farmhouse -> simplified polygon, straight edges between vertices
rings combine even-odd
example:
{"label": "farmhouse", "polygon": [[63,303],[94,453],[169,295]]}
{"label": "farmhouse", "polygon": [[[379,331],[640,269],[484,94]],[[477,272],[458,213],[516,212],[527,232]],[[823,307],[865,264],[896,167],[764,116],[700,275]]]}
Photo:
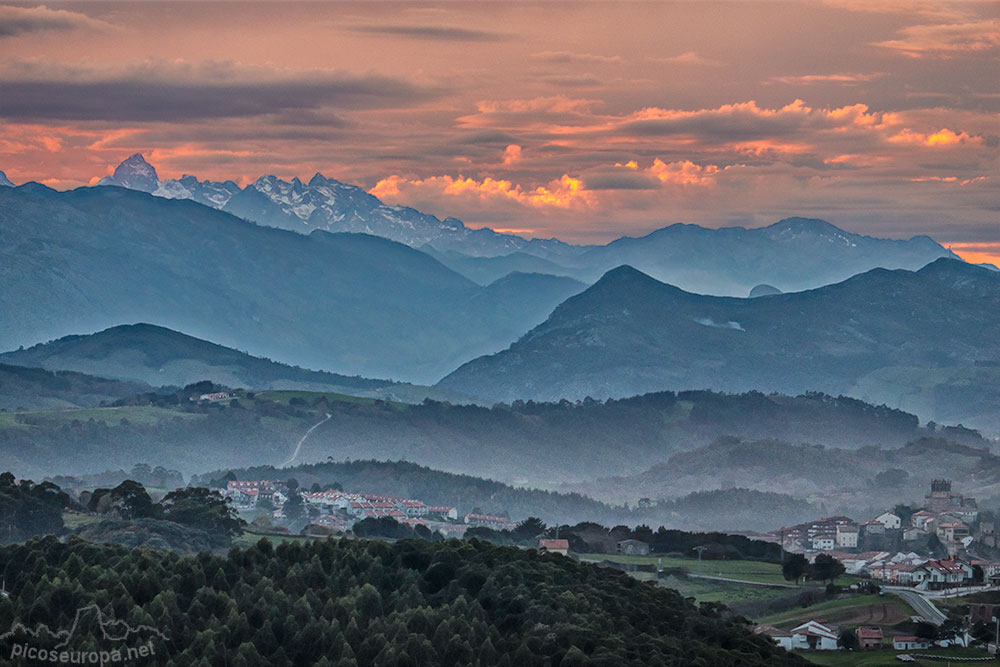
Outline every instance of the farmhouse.
{"label": "farmhouse", "polygon": [[893,638],[893,648],[898,651],[907,650],[917,650],[930,648],[931,644],[928,640],[922,639],[912,635],[898,635]]}
{"label": "farmhouse", "polygon": [[548,552],[549,553],[556,553],[564,556],[568,556],[569,546],[569,542],[565,539],[539,539],[539,550]]}
{"label": "farmhouse", "polygon": [[883,641],[883,634],[880,627],[860,626],[856,630],[860,648],[864,650],[881,648]]}
{"label": "farmhouse", "polygon": [[825,625],[815,620],[811,620],[790,631],[790,641],[786,649],[838,650],[838,635],[837,628]]}

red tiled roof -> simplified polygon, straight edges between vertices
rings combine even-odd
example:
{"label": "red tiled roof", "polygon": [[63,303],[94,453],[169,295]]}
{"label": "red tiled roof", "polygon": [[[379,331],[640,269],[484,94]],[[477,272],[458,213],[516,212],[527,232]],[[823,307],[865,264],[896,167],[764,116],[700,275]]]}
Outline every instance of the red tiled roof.
{"label": "red tiled roof", "polygon": [[562,549],[568,550],[569,546],[568,540],[564,539],[539,539],[539,548],[544,548],[549,550]]}

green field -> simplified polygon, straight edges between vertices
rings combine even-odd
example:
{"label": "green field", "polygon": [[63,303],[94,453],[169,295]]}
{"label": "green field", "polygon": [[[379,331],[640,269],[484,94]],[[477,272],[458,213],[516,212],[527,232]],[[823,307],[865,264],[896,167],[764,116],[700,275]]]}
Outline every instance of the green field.
{"label": "green field", "polygon": [[[729,605],[747,603],[763,602],[788,596],[795,592],[789,589],[721,582],[695,578],[670,576],[660,580],[661,585],[678,590],[684,597],[693,597],[696,602],[719,602]],[[637,576],[645,574],[651,578],[648,573],[632,573]]]}
{"label": "green field", "polygon": [[63,521],[66,528],[70,530],[74,530],[84,525],[101,521],[102,517],[95,515],[72,513],[67,512],[63,514]]}
{"label": "green field", "polygon": [[[729,578],[764,584],[789,585],[782,575],[780,564],[756,561],[734,560],[703,560],[700,565],[700,575]],[[642,556],[631,556],[615,554],[581,554],[581,558],[598,561],[607,560],[614,562],[659,565],[662,569],[684,568],[692,574],[699,574],[699,561],[694,558],[664,557],[656,555]],[[856,576],[841,576],[835,583],[841,586],[848,586],[858,581]],[[815,582],[806,582],[806,586],[821,586]]]}
{"label": "green field", "polygon": [[790,629],[810,619],[822,619],[828,624],[853,626],[862,625],[890,626],[908,620],[915,612],[897,596],[871,594],[836,599],[803,608],[798,607],[757,619],[760,624],[772,625],[781,629]]}
{"label": "green field", "polygon": [[[835,667],[885,667],[896,666],[908,663],[901,663],[896,656],[906,653],[939,656],[951,658],[966,657],[988,657],[987,653],[980,649],[956,647],[943,648],[937,647],[910,652],[887,649],[868,651],[796,651],[797,654],[805,658],[814,664]],[[935,664],[946,665],[947,661],[935,661],[925,660],[914,664],[931,665]],[[987,664],[991,663],[956,663],[951,664]]]}
{"label": "green field", "polygon": [[[265,391],[254,392],[254,399],[268,400],[287,404],[294,398],[301,399],[311,406],[314,400],[324,397],[330,402],[341,402],[371,405],[378,399],[326,392],[320,392],[293,390],[269,390]],[[387,401],[388,404],[400,409],[405,409],[409,405],[405,403]]]}
{"label": "green field", "polygon": [[33,416],[49,422],[60,422],[69,423],[73,421],[86,422],[91,419],[97,422],[103,422],[111,424],[118,423],[123,419],[139,424],[155,424],[167,419],[178,417],[184,419],[202,419],[204,415],[151,406],[124,406],[120,407],[69,409],[30,411],[19,413],[0,413],[0,427],[15,427],[31,428],[30,425],[16,423],[16,415]]}

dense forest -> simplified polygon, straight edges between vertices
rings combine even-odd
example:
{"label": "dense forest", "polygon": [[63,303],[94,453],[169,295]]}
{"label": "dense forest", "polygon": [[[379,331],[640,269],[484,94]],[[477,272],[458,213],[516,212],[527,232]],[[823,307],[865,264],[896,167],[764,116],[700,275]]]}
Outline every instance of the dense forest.
{"label": "dense forest", "polygon": [[[189,400],[188,391],[166,395],[146,394],[109,409],[0,414],[0,451],[10,468],[35,477],[95,473],[110,467],[128,469],[140,461],[190,474],[203,472],[207,454],[219,469],[285,462],[308,429],[328,415],[332,416],[304,441],[298,460],[305,462],[354,459],[406,459],[447,471],[489,477],[513,484],[543,486],[609,475],[635,474],[668,460],[674,453],[706,445],[727,434],[749,439],[775,439],[843,447],[897,446],[932,433],[913,415],[851,399],[815,394],[793,397],[759,394],[727,395],[708,392],[663,392],[620,400],[500,405],[490,408],[434,402],[412,405],[301,392],[237,392],[232,400],[210,403]],[[947,439],[977,446],[985,444],[977,432],[954,428],[946,433]]]}
{"label": "dense forest", "polygon": [[[171,553],[46,538],[0,549],[0,575],[6,580],[9,597],[0,597],[0,628],[13,628],[3,649],[10,656],[16,646],[52,649],[59,638],[26,630],[42,624],[53,631],[69,630],[79,612],[88,622],[79,622],[66,650],[123,651],[140,643],[151,651],[150,663],[173,667],[241,667],[475,665],[486,667],[668,665],[705,667],[807,664],[750,632],[744,621],[713,602],[696,607],[674,591],[563,557],[475,542],[331,540],[274,546],[265,539],[245,550],[234,549],[226,556],[181,556]],[[112,620],[123,621],[134,631],[122,642],[102,638],[102,632]]]}

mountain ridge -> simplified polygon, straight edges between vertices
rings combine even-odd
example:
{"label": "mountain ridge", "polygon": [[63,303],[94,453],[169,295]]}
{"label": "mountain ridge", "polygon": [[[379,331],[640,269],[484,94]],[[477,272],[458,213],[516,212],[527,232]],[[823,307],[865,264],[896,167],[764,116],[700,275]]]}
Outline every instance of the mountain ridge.
{"label": "mountain ridge", "polygon": [[[843,393],[917,412],[925,419],[956,421],[967,418],[992,431],[996,417],[988,402],[995,393],[1000,397],[1000,376],[985,379],[980,397],[969,396],[954,372],[987,374],[988,362],[1000,360],[1000,344],[994,332],[1000,327],[1000,275],[956,260],[942,258],[919,270],[876,269],[821,288],[754,299],[697,295],[660,282],[627,265],[608,272],[592,287],[560,304],[547,320],[500,353],[470,361],[441,380],[439,386],[494,401],[522,399],[548,400],[617,397],[658,390],[708,388],[719,391],[761,390],[796,394],[807,390]],[[905,369],[936,369],[928,378],[950,373],[942,395],[919,410],[887,388]],[[972,412],[961,414],[963,402]]]}
{"label": "mountain ridge", "polygon": [[523,305],[503,290],[487,290],[409,246],[372,235],[315,231],[308,236],[254,224],[192,201],[170,200],[118,187],[80,188],[62,193],[34,183],[14,188],[0,188],[0,308],[22,316],[0,321],[0,349],[11,349],[84,331],[98,331],[127,322],[152,322],[192,336],[300,366],[369,377],[385,377],[414,382],[430,382],[465,359],[501,348],[549,315],[553,307],[584,286],[569,280],[537,280],[532,301]]}

